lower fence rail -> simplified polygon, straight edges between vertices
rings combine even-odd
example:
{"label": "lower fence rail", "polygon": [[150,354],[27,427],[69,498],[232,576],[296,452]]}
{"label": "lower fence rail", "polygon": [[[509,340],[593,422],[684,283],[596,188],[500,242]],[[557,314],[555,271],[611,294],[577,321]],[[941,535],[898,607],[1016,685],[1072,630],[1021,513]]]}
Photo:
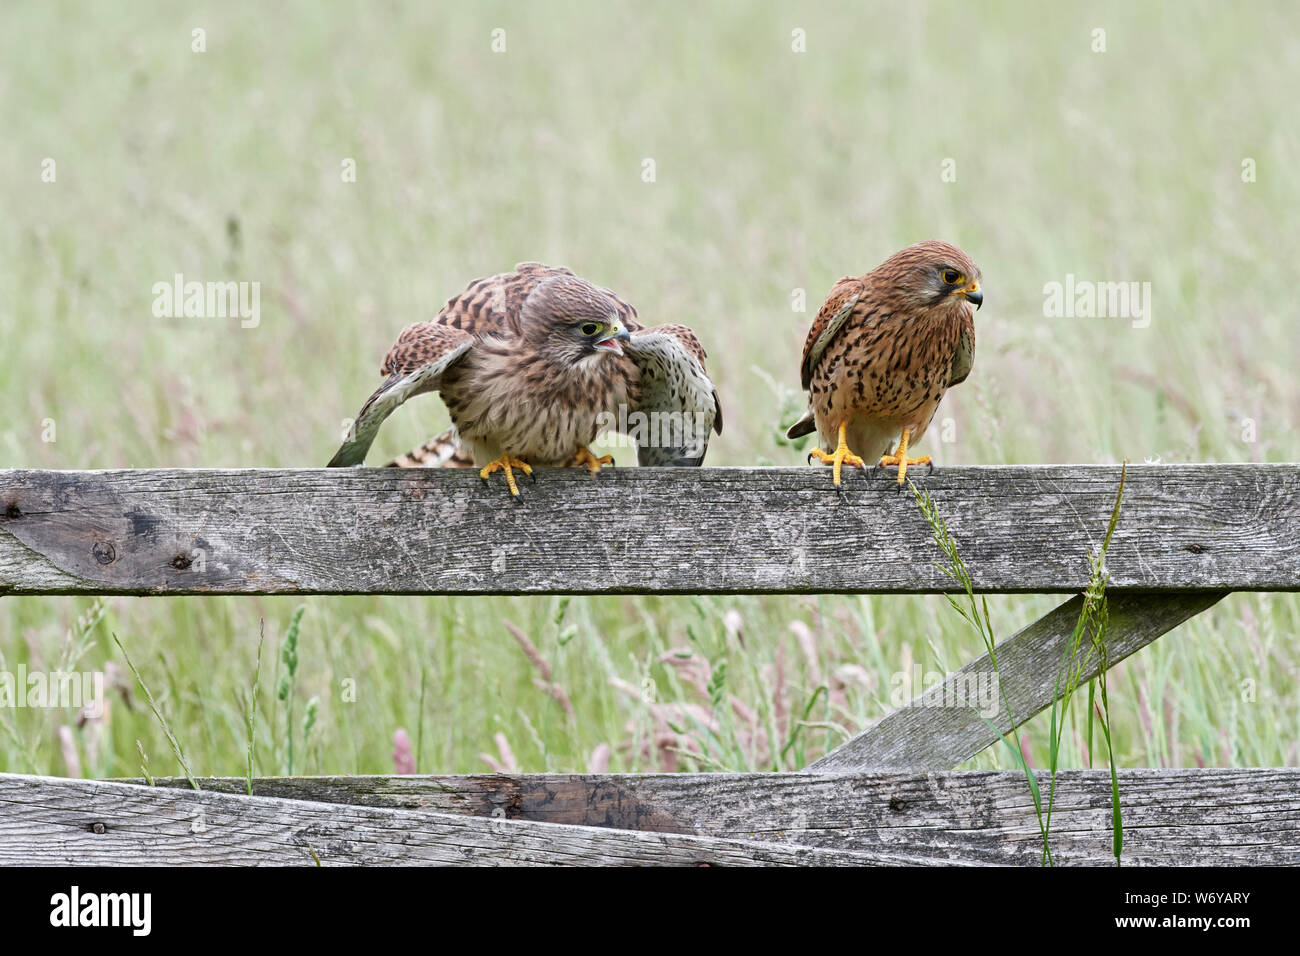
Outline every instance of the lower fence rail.
{"label": "lower fence rail", "polygon": [[[567,865],[1040,865],[1043,857],[1043,836],[1026,778],[1015,771],[951,771],[943,772],[631,774],[586,775],[350,776],[254,778],[250,797],[244,778],[200,778],[197,792],[182,778],[142,781],[97,781],[0,774],[0,865],[249,865]],[[1300,865],[1300,768],[1119,771],[1124,832],[1123,865]],[[1057,775],[1049,842],[1056,865],[1113,865],[1109,771],[1064,771]],[[1051,776],[1040,771],[1038,785],[1046,802]]]}

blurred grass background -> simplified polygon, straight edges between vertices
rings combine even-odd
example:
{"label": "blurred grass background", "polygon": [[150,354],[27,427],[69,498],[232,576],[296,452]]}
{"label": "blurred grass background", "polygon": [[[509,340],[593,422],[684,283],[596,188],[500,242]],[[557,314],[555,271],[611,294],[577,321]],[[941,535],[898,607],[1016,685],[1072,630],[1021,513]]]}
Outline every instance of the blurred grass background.
{"label": "blurred grass background", "polygon": [[[685,321],[702,335],[728,416],[710,465],[802,462],[778,436],[799,407],[797,364],[807,326],[830,285],[920,238],[945,238],[966,248],[986,275],[974,374],[947,399],[922,449],[942,463],[1296,460],[1297,137],[1292,91],[1300,87],[1300,40],[1284,3],[1179,5],[982,3],[646,4],[594,2],[517,4],[12,3],[0,10],[0,404],[0,467],[320,466],[372,385],[382,356],[404,323],[428,317],[471,280],[532,258],[564,265],[630,299],[648,322]],[[979,640],[940,598],[307,599],[294,697],[299,772],[391,771],[395,730],[406,729],[422,771],[527,770],[794,769],[886,713],[900,674],[947,671],[980,653]],[[0,770],[96,775],[137,774],[143,748],[156,775],[178,770],[110,635],[120,636],[197,773],[244,773],[244,714],[263,617],[267,640],[255,727],[259,773],[287,770],[287,703],[277,700],[280,646],[294,600],[8,598],[0,600],[0,668],[118,668],[108,717],[78,726],[76,711],[0,709]],[[1117,668],[1111,686],[1118,755],[1123,766],[1297,764],[1300,721],[1296,596],[1235,595]],[[151,286],[180,272],[188,279],[260,282],[262,321],[153,318]],[[1153,321],[1043,318],[1043,285],[1066,278],[1152,283]],[[427,397],[392,417],[370,459],[407,450],[447,422],[439,402]],[[1001,637],[1052,607],[1054,598],[992,598]],[[573,710],[547,688],[506,622],[530,637]],[[1026,731],[1031,763],[1045,760],[1045,723]],[[1088,764],[1079,734],[1065,740],[1067,765]],[[996,748],[969,766],[1010,766],[1010,754]],[[1257,182],[1242,182],[1244,159],[1256,161]],[[795,289],[806,290],[808,312],[791,309]],[[205,30],[206,53],[192,51],[194,28]]]}

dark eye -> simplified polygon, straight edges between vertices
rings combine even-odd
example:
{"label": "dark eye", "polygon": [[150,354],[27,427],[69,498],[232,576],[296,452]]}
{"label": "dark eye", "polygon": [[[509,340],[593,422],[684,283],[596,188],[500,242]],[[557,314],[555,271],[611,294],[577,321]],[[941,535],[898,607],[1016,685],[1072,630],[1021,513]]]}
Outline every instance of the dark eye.
{"label": "dark eye", "polygon": [[587,336],[592,336],[598,333],[600,326],[596,323],[585,323],[580,327],[581,333]]}
{"label": "dark eye", "polygon": [[962,278],[961,274],[951,268],[943,271],[943,280],[949,284],[957,284]]}

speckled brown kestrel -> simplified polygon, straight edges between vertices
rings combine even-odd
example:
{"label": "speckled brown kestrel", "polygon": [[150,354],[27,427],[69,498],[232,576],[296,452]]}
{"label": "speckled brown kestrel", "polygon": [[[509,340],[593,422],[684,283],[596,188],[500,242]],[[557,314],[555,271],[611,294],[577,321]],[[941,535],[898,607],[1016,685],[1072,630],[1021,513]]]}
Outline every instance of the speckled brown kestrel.
{"label": "speckled brown kestrel", "polygon": [[613,459],[594,456],[589,447],[603,430],[626,431],[636,442],[640,465],[700,465],[712,430],[721,432],[722,418],[715,389],[704,368],[705,352],[691,330],[677,324],[643,328],[632,305],[563,268],[523,262],[514,271],[480,279],[448,302],[433,321],[412,324],[402,331],[380,369],[386,378],[363,407],[329,467],[361,464],[384,419],[408,398],[430,391],[439,391],[455,428],[455,448],[468,453],[484,478],[501,469],[512,494],[518,495],[514,468],[531,476],[533,465],[585,466],[594,474]]}
{"label": "speckled brown kestrel", "polygon": [[[930,457],[907,458],[908,447],[921,439],[948,388],[965,380],[972,367],[974,347],[974,312],[982,303],[979,269],[962,250],[942,241],[924,241],[903,249],[862,277],[845,277],[836,283],[811,327],[802,355],[801,385],[809,391],[809,412],[786,433],[791,439],[818,431],[823,447],[835,447],[831,454],[816,448],[808,456],[833,465],[833,484],[840,485],[842,464],[864,467],[862,455],[882,466],[898,465],[898,484],[904,483],[908,465],[930,464]],[[893,455],[889,453],[896,435],[899,443]]]}

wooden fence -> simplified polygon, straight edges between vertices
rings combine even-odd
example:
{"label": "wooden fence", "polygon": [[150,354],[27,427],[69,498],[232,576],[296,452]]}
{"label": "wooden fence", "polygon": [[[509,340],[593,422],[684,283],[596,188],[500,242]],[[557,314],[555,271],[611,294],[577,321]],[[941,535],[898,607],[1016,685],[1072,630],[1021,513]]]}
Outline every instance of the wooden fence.
{"label": "wooden fence", "polygon": [[[928,593],[955,589],[936,564],[942,557],[913,499],[888,478],[851,474],[838,494],[823,469],[703,469],[612,469],[594,478],[577,470],[542,470],[517,502],[463,470],[237,470],[0,471],[0,595],[141,594]],[[799,773],[263,778],[244,796],[244,780],[200,779],[201,793],[182,781],[100,782],[0,774],[0,863],[569,863],[850,864],[1039,862],[1042,842],[1023,773],[952,771],[1011,727],[1004,713],[990,725],[971,707],[930,705],[992,667],[986,654]],[[1300,465],[1154,465],[1129,467],[1121,519],[1107,553],[1109,629],[1106,659],[1111,666],[1235,590],[1300,590]],[[978,592],[1075,592],[1085,587],[1119,487],[1119,466],[947,468],[917,477],[947,522]],[[1300,769],[1121,770],[1127,864],[1300,863]],[[1077,594],[997,647],[1000,687],[1018,724],[1050,705],[1082,601]],[[1072,771],[1059,774],[1051,842],[1058,863],[1112,865],[1108,771]]]}

